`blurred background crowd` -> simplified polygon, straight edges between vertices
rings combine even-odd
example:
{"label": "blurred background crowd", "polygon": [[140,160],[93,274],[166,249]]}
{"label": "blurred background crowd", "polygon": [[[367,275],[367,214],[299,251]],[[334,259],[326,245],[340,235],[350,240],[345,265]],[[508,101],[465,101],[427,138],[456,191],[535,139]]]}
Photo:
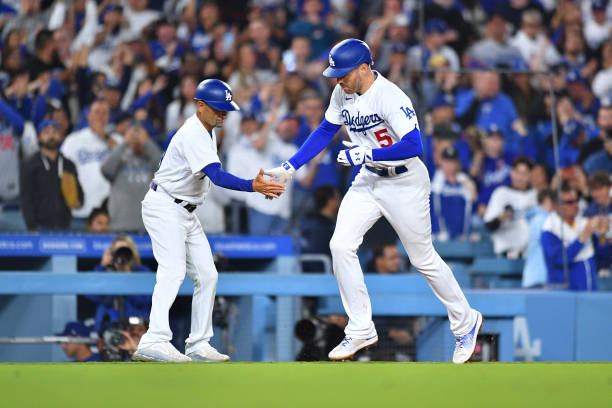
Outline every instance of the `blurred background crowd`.
{"label": "blurred background crowd", "polygon": [[[252,179],[260,168],[271,168],[292,155],[322,120],[334,83],[321,76],[332,45],[349,36],[366,40],[374,56],[374,68],[410,95],[419,119],[425,152],[422,158],[432,181],[431,212],[435,240],[492,241],[495,256],[526,259],[522,285],[530,288],[563,283],[576,290],[595,290],[597,278],[610,272],[612,139],[612,7],[607,0],[243,0],[4,0],[0,2],[1,53],[0,68],[0,231],[145,233],[139,208],[157,165],[174,133],[196,109],[193,99],[198,82],[209,77],[228,81],[242,110],[231,113],[217,135],[223,167],[239,176]],[[197,212],[206,233],[291,234],[298,237],[304,253],[329,255],[328,245],[341,199],[358,170],[336,166],[336,156],[347,136],[343,128],[329,147],[299,171],[283,199],[269,202],[256,195],[214,188]],[[393,229],[382,220],[366,238],[368,270],[383,273],[406,271],[409,265],[399,259]],[[130,256],[109,250],[99,265],[105,270],[121,270],[125,261],[133,271],[141,267],[135,246]],[[147,308],[139,299],[125,299],[130,308]],[[105,299],[89,299],[100,308],[110,307]],[[566,252],[569,275],[563,269],[561,252]],[[304,271],[319,270],[319,266],[304,264]],[[129,236],[117,236],[128,247]]]}

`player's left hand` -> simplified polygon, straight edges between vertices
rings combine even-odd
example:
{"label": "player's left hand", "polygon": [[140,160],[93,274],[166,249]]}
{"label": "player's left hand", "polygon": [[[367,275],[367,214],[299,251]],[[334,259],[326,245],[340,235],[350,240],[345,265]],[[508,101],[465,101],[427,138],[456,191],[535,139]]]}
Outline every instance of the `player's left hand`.
{"label": "player's left hand", "polygon": [[343,144],[349,148],[345,150],[340,151],[337,157],[337,162],[345,166],[356,166],[373,161],[372,154],[372,150],[355,144],[347,141],[343,141]]}

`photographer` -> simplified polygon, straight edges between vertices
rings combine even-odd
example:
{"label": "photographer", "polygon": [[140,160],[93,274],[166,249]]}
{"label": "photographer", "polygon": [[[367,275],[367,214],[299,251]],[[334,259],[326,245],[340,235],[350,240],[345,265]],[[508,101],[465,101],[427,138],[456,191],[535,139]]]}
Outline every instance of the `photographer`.
{"label": "photographer", "polygon": [[[85,297],[97,304],[95,329],[99,332],[104,328],[103,323],[108,322],[108,324],[122,320],[126,316],[149,316],[151,305],[151,297],[143,295],[135,296],[129,296],[89,295]],[[133,240],[127,235],[120,234],[115,237],[111,244],[110,248],[104,252],[100,264],[93,270],[97,272],[119,272],[123,273],[140,272],[150,272],[150,269],[141,264],[138,250]]]}
{"label": "photographer", "polygon": [[126,319],[112,324],[101,333],[99,340],[100,357],[102,361],[131,361],[133,353],[136,351],[141,338],[148,328],[148,321],[144,317],[136,316],[131,316]]}

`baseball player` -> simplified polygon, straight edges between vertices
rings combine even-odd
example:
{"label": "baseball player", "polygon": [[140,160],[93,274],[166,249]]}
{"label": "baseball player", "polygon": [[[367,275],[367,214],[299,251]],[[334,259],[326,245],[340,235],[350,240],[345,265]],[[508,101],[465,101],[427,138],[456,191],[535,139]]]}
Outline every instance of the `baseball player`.
{"label": "baseball player", "polygon": [[[145,227],[151,238],[154,255],[159,265],[153,294],[149,329],[143,336],[134,355],[135,360],[178,362],[195,361],[216,362],[229,360],[228,356],[220,353],[208,343],[212,335],[212,313],[218,276],[209,244],[194,210],[202,203],[212,183],[222,187],[235,190],[261,193],[268,198],[277,198],[285,189],[283,185],[263,179],[262,168],[255,179],[248,180],[239,178],[223,171],[217,153],[215,127],[222,127],[228,111],[240,109],[232,99],[231,89],[225,82],[215,79],[208,79],[199,84],[196,91],[197,112],[186,120],[172,139],[142,203],[142,215]],[[186,356],[170,344],[172,334],[169,325],[169,310],[187,273],[195,285],[192,306],[191,332],[186,342]]]}
{"label": "baseball player", "polygon": [[355,39],[347,39],[333,47],[329,55],[329,66],[322,74],[329,78],[335,78],[336,82],[324,120],[312,133],[295,155],[277,167],[264,172],[280,182],[287,182],[298,168],[315,156],[329,144],[341,125],[345,125],[352,142],[343,142],[349,149],[340,151],[336,160],[342,165],[351,166],[363,165],[341,204],[334,234],[330,242],[334,272],[337,279],[343,304],[349,318],[344,340],[329,353],[330,360],[343,360],[351,357],[360,350],[375,345],[379,339],[372,319],[371,304],[356,252],[365,234],[382,215],[393,225],[401,240],[413,265],[423,274],[436,295],[447,308],[451,329],[457,339],[452,362],[463,363],[469,360],[474,352],[477,334],[482,324],[482,314],[470,307],[450,269],[437,253],[432,244],[429,207],[430,185],[427,169],[419,158],[423,151],[418,123],[411,101],[399,88],[371,68],[372,60],[369,48],[365,42]]}

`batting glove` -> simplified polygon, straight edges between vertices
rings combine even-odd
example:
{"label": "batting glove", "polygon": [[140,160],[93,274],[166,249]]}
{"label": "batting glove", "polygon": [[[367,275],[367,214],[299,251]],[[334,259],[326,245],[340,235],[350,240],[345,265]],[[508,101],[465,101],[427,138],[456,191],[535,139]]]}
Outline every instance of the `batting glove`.
{"label": "batting glove", "polygon": [[292,178],[296,170],[287,160],[278,167],[270,169],[264,171],[264,174],[271,177],[273,181],[281,183],[286,185]]}
{"label": "batting glove", "polygon": [[343,141],[343,144],[350,149],[340,151],[337,157],[337,162],[345,166],[356,166],[360,165],[364,163],[368,163],[373,161],[372,154],[372,150],[355,144],[347,141]]}

